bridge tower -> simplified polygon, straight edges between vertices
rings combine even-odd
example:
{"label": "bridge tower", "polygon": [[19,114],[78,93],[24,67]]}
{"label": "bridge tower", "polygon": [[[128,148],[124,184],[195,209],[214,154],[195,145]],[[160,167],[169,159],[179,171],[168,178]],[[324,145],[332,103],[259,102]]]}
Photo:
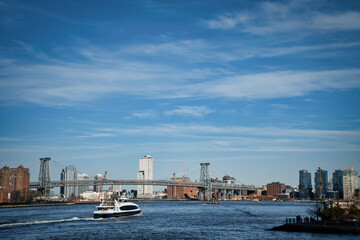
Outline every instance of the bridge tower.
{"label": "bridge tower", "polygon": [[205,188],[201,190],[204,200],[209,200],[211,199],[212,187],[210,172],[210,171],[209,167],[210,163],[200,163],[201,168],[200,171],[200,182],[204,182],[205,184]]}
{"label": "bridge tower", "polygon": [[40,165],[39,178],[40,186],[38,189],[38,191],[40,191],[42,195],[46,197],[49,196],[50,192],[50,180],[51,182],[50,173],[50,165],[49,165],[51,158],[49,157],[45,157],[47,158],[40,158],[41,163]]}

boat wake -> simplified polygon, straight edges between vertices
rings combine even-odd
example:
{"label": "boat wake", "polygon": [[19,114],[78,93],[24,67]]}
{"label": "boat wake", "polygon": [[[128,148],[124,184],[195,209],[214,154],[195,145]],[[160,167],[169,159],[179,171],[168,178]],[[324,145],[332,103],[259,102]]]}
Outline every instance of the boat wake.
{"label": "boat wake", "polygon": [[59,223],[63,222],[80,221],[87,221],[96,220],[98,219],[90,218],[82,218],[75,217],[68,219],[50,220],[33,221],[25,222],[17,222],[0,224],[0,228],[9,227],[19,226],[28,225],[44,224]]}

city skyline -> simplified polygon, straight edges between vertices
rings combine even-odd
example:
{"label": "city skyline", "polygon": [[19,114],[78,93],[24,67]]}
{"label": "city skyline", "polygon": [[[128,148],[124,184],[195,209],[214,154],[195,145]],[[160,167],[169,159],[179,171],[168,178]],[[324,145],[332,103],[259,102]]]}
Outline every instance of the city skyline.
{"label": "city skyline", "polygon": [[[333,170],[332,175],[328,176],[328,171],[319,167],[318,169],[315,170],[313,178],[311,176],[311,172],[304,169],[298,170],[298,180],[297,184],[292,185],[287,183],[281,183],[287,186],[293,187],[301,192],[304,191],[301,189],[307,189],[306,184],[312,190],[316,190],[319,179],[318,181],[319,168],[320,170],[325,173],[322,179],[324,187],[322,188],[329,190],[336,189],[336,191],[343,191],[343,189],[339,189],[339,186],[335,186],[332,184],[342,184],[342,180],[338,183],[338,174],[340,173],[342,179],[343,172],[347,172],[351,170],[358,170],[351,167],[344,169],[337,169]],[[58,172],[52,170],[50,164],[50,178],[55,181],[64,180],[64,171],[67,171],[68,167],[74,169],[75,175],[80,176],[80,180],[87,179],[98,179],[102,177],[102,174],[98,173],[93,175],[86,173],[79,173],[74,165],[65,166],[58,162],[54,161],[58,168],[63,168],[60,174],[60,178],[58,178]],[[257,187],[264,187],[271,182],[255,185],[257,184],[249,183],[245,184],[234,177],[228,173],[221,175],[221,170],[216,167],[211,166],[210,168],[212,173],[211,178],[220,180],[224,178],[229,178],[233,179],[233,183],[230,184],[247,185]],[[166,177],[162,179],[150,177],[149,179],[144,179],[144,176],[139,176],[140,172],[144,175],[144,170],[139,170],[137,173],[137,180],[141,179],[144,180],[174,180],[177,172],[173,172],[173,177]],[[148,168],[147,163],[140,161],[147,159],[151,159],[151,165],[150,169],[152,169],[153,159],[149,154],[139,159],[139,169]],[[194,181],[200,181],[200,175],[192,174],[193,178],[189,178],[189,177],[182,168],[182,178]],[[126,179],[107,175],[106,179],[136,180],[134,178]],[[37,182],[39,181],[36,174],[36,180],[33,176],[31,182]],[[51,176],[51,172],[55,173],[55,177]],[[158,186],[155,186],[158,190],[162,188]],[[306,180],[304,178],[304,174],[307,175]],[[23,167],[21,163],[18,167]],[[138,190],[141,185],[138,185]],[[10,167],[5,165],[4,167]],[[150,188],[152,189],[152,185]],[[95,185],[94,190],[95,192]]]}
{"label": "city skyline", "polygon": [[[322,198],[331,199],[351,199],[358,196],[358,172],[351,167],[345,170],[336,170],[333,174],[333,178],[328,179],[328,171],[318,168],[314,177],[314,190],[311,181],[311,173],[305,170],[299,170],[299,185],[292,187],[280,182],[272,182],[260,187],[240,185],[235,183],[235,178],[228,174],[219,179],[215,179],[210,176],[210,163],[201,163],[201,168],[200,179],[192,182],[189,178],[184,175],[178,179],[174,173],[172,179],[156,180],[152,178],[152,170],[153,160],[151,156],[147,155],[139,159],[139,171],[137,180],[122,179],[105,179],[106,171],[102,181],[99,173],[92,179],[87,173],[78,173],[75,166],[68,166],[63,169],[61,173],[61,181],[49,182],[48,186],[52,189],[60,188],[61,197],[67,199],[78,197],[83,193],[87,193],[81,197],[93,199],[94,193],[89,188],[89,186],[94,187],[93,191],[98,191],[94,188],[101,182],[101,189],[103,185],[113,185],[108,189],[119,192],[122,188],[119,182],[123,185],[137,185],[137,198],[153,198],[153,185],[163,186],[167,186],[167,190],[170,191],[170,198],[175,199],[202,196],[197,194],[196,186],[201,183],[206,184],[207,179],[217,186],[219,196],[239,200],[239,197],[244,198],[266,196],[265,199],[279,195],[279,198],[307,200],[310,199],[321,199],[320,194],[322,192]],[[13,188],[23,191],[44,186],[39,177],[39,182],[29,183],[29,168],[25,168],[21,165],[17,168],[10,168],[6,166],[1,169],[0,180],[5,192]],[[52,178],[48,174],[48,165],[50,158],[41,158],[43,181],[48,182]],[[138,181],[150,180],[148,189]],[[47,186],[41,193],[60,195],[55,191],[46,193]],[[85,180],[85,186],[76,184],[77,180],[81,182]],[[21,181],[27,182],[27,186],[19,184]],[[13,173],[11,179],[7,176],[9,172]],[[1,199],[5,201],[10,198],[10,194],[8,198]],[[163,189],[157,192],[163,194]],[[244,195],[243,191],[247,191],[247,195]],[[229,190],[227,186],[232,186]],[[175,189],[179,187],[179,192]],[[28,196],[28,193],[22,196]]]}
{"label": "city skyline", "polygon": [[[20,164],[30,168],[31,181],[38,181],[39,158],[48,156],[66,166],[75,165],[79,172],[87,173],[91,176],[108,171],[108,178],[136,179],[139,158],[148,154],[154,158],[154,177],[158,179],[171,178],[173,172],[182,176],[180,158],[187,176],[198,180],[201,162],[210,162],[217,178],[229,173],[241,183],[259,186],[278,181],[293,186],[298,184],[298,171],[304,169],[313,175],[318,167],[328,171],[329,177],[337,169],[346,170],[349,166],[360,171],[360,40],[360,3],[356,1],[329,2],[325,1],[190,1],[131,1],[96,3],[84,1],[68,1],[27,3],[22,1],[0,1],[0,57],[0,164],[16,167]],[[52,177],[60,177],[61,167],[51,165]]]}

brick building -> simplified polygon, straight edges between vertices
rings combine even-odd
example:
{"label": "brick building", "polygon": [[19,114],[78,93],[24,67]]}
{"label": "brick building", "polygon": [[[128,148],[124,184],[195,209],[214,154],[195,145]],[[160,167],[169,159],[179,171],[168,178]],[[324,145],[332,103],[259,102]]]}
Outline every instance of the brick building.
{"label": "brick building", "polygon": [[3,189],[5,188],[0,187],[0,203],[10,203],[11,197],[11,192],[8,190]]}
{"label": "brick building", "polygon": [[[194,187],[173,186],[172,186],[167,186],[167,199],[176,200],[182,199],[195,198],[198,194],[198,188]],[[186,177],[178,178],[176,178],[175,172],[173,175],[173,180],[178,181],[190,181],[190,178]]]}
{"label": "brick building", "polygon": [[[6,201],[8,202],[12,201],[19,202],[28,200],[29,194],[29,189],[30,177],[29,168],[25,168],[21,165],[16,168],[10,168],[6,166],[0,169],[0,177],[1,197],[3,202],[5,199],[4,197],[7,193]],[[7,196],[10,191],[10,198]]]}
{"label": "brick building", "polygon": [[285,192],[286,186],[285,184],[278,182],[271,182],[273,183],[268,183],[267,186],[267,195],[276,196],[281,194]]}

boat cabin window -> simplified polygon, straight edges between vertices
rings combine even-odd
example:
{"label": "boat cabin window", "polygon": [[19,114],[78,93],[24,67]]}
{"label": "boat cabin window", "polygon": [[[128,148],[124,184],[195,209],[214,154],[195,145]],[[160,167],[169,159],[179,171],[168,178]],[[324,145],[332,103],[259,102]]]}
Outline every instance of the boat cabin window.
{"label": "boat cabin window", "polygon": [[105,207],[98,207],[98,210],[111,210],[111,208]]}
{"label": "boat cabin window", "polygon": [[132,210],[137,209],[137,206],[133,206],[132,205],[128,206],[123,206],[119,208],[122,210]]}

